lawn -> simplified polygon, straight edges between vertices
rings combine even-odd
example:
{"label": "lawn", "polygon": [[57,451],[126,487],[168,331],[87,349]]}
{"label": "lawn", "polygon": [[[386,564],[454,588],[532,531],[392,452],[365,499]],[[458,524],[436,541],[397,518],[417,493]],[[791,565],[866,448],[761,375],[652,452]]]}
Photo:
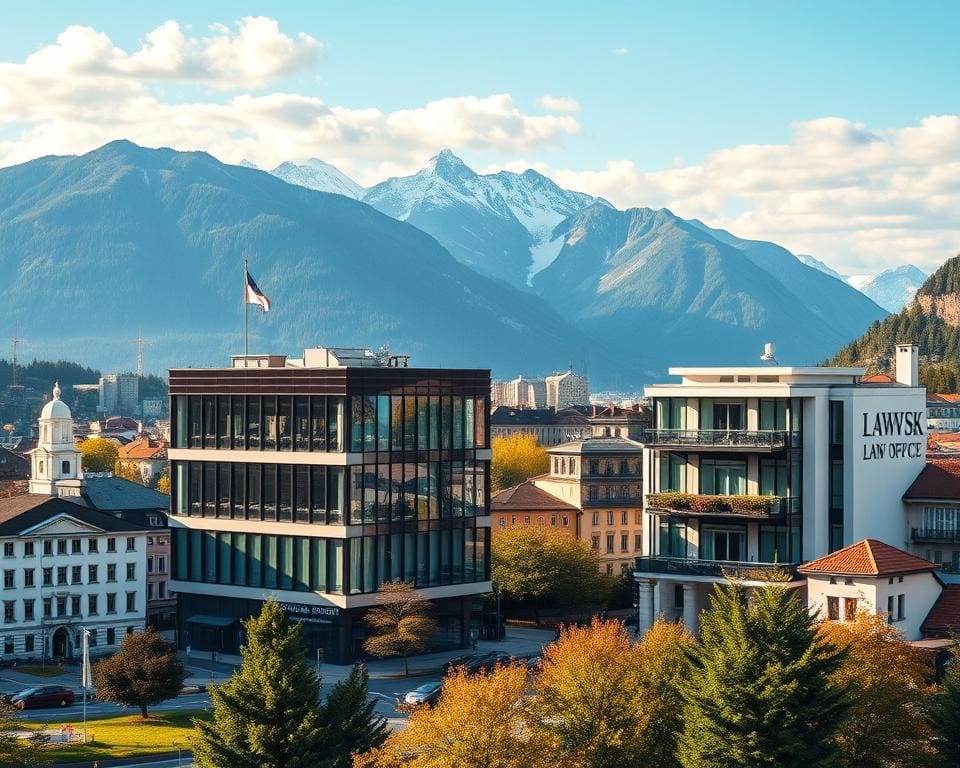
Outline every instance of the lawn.
{"label": "lawn", "polygon": [[55,664],[51,664],[46,666],[42,666],[37,664],[22,664],[16,667],[16,671],[19,672],[36,676],[51,677],[56,677],[64,674],[64,669]]}
{"label": "lawn", "polygon": [[[185,749],[189,749],[189,741],[193,735],[192,718],[197,717],[207,719],[211,713],[206,710],[166,712],[154,714],[144,721],[137,715],[96,719],[88,719],[88,734],[93,741],[87,743],[51,744],[47,749],[47,753],[52,761],[56,763],[130,757],[176,751],[175,741]],[[60,723],[24,723],[26,727],[56,729]],[[80,725],[75,719],[70,721],[79,733]]]}

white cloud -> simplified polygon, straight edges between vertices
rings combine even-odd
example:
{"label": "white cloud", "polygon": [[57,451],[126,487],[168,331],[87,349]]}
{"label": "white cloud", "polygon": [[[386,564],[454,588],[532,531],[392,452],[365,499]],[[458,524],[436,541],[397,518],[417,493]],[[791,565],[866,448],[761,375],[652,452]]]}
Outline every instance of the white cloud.
{"label": "white cloud", "polygon": [[560,112],[577,113],[581,111],[581,105],[572,97],[557,97],[547,94],[539,99],[540,106],[545,110],[555,112]]}
{"label": "white cloud", "polygon": [[[248,89],[262,86],[283,75],[312,68],[323,45],[308,35],[287,36],[271,18],[245,17],[232,30],[216,25],[207,36],[194,36],[173,20],[152,30],[137,50],[128,52],[115,45],[108,36],[89,27],[73,26],[21,63],[0,62],[0,166],[51,153],[68,154],[88,151],[112,139],[126,138],[144,145],[206,150],[229,163],[246,158],[266,168],[285,160],[309,157],[352,158],[342,170],[354,173],[363,184],[379,180],[383,171],[408,172],[440,147],[515,154],[560,144],[565,136],[579,132],[579,122],[569,114],[525,114],[508,94],[442,97],[420,106],[385,113],[378,109],[328,105],[316,96],[285,92],[250,93]],[[171,101],[158,88],[170,80],[197,86],[235,92],[228,98],[201,95],[192,101]]]}
{"label": "white cloud", "polygon": [[629,54],[629,49],[625,47],[619,47],[613,49],[612,53],[616,56],[625,56]]}
{"label": "white cloud", "polygon": [[563,186],[603,196],[622,207],[636,206],[667,207],[683,217],[697,217],[742,236],[776,241],[798,253],[812,253],[843,273],[867,273],[910,261],[930,271],[960,249],[960,232],[956,224],[956,211],[960,209],[960,115],[929,116],[912,126],[878,131],[842,118],[831,117],[796,123],[789,144],[743,145],[710,153],[701,163],[645,172],[629,160],[612,160],[600,169],[583,171],[541,168]]}

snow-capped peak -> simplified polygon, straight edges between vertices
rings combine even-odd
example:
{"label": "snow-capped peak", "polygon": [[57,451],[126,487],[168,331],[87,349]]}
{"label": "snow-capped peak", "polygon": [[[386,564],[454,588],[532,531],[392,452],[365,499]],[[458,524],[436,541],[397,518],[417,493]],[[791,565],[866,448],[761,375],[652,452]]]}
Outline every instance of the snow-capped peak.
{"label": "snow-capped peak", "polygon": [[451,181],[464,180],[474,178],[477,174],[449,149],[443,149],[429,160],[423,172],[433,174]]}
{"label": "snow-capped peak", "polygon": [[365,189],[340,171],[336,167],[317,158],[311,158],[300,164],[287,161],[272,169],[271,174],[289,183],[320,191],[344,195],[359,200],[364,194]]}

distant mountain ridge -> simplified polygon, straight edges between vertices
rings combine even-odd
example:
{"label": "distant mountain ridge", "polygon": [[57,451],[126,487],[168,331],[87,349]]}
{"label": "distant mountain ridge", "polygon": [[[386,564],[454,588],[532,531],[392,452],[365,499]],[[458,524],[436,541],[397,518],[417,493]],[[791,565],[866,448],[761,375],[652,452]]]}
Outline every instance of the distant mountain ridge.
{"label": "distant mountain ridge", "polygon": [[275,176],[289,183],[299,185],[318,191],[340,194],[356,199],[361,199],[365,191],[363,187],[332,165],[316,158],[312,158],[302,163],[284,162],[273,169],[270,173]]}
{"label": "distant mountain ridge", "polygon": [[857,287],[860,291],[871,298],[878,304],[889,311],[895,313],[900,311],[912,302],[918,290],[925,282],[927,275],[914,265],[908,264],[896,268],[885,270]]}

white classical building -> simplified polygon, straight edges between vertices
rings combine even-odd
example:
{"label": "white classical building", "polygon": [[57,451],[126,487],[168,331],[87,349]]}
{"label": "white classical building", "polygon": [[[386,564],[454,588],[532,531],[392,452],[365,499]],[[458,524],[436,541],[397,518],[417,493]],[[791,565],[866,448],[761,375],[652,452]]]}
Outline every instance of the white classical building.
{"label": "white classical building", "polygon": [[695,632],[700,611],[706,608],[713,584],[737,575],[746,585],[759,585],[786,573],[790,587],[806,587],[796,567],[868,538],[900,548],[910,549],[911,532],[902,498],[926,464],[926,400],[924,388],[918,385],[917,347],[901,344],[897,349],[897,377],[893,382],[866,383],[863,368],[787,367],[671,368],[681,382],[647,387],[645,394],[655,400],[654,428],[647,433],[644,452],[644,528],[642,556],[637,559],[640,629],[650,625],[657,615],[681,619]]}
{"label": "white classical building", "polygon": [[93,509],[85,495],[79,452],[74,444],[70,409],[59,398],[59,387],[54,388],[52,400],[44,406],[39,422],[39,443],[31,455],[33,473],[28,494],[0,499],[0,563],[2,614],[0,621],[0,647],[3,659],[76,657],[79,653],[81,628],[90,629],[92,653],[116,647],[125,633],[143,629],[146,620],[147,548],[148,528],[125,520],[120,512]]}

